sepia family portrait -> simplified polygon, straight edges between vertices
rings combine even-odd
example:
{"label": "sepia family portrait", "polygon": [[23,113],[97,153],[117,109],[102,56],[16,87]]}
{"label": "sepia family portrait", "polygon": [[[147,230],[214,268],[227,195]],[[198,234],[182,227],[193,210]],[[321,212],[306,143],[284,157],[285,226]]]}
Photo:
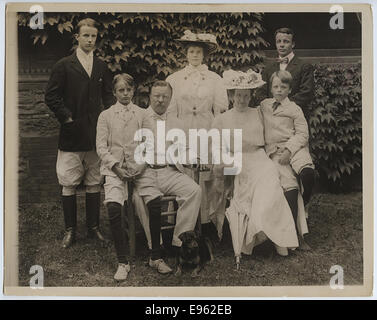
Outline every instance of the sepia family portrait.
{"label": "sepia family portrait", "polygon": [[[372,175],[364,174],[371,164],[372,128],[372,99],[365,92],[371,88],[371,46],[365,32],[371,25],[369,6],[314,5],[310,7],[261,5],[116,5],[86,4],[53,6],[47,3],[32,7],[25,4],[9,5],[7,16],[7,87],[5,117],[15,125],[4,132],[13,164],[5,164],[6,186],[16,191],[5,202],[5,255],[15,268],[5,274],[9,288],[62,289],[65,295],[81,294],[72,289],[96,290],[116,287],[116,296],[181,296],[342,295],[351,292],[361,295],[371,294],[373,247]],[[110,291],[93,291],[94,295],[112,295]]]}

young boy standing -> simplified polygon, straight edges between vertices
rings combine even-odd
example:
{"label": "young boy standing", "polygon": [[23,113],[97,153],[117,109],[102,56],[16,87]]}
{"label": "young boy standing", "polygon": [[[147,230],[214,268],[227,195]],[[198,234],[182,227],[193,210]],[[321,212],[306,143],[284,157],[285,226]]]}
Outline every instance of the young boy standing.
{"label": "young boy standing", "polygon": [[[272,74],[270,81],[271,91],[273,98],[264,99],[261,103],[261,109],[263,116],[265,131],[266,152],[276,165],[279,171],[281,183],[286,198],[290,206],[297,229],[298,225],[298,207],[299,185],[297,175],[303,180],[305,173],[314,171],[314,166],[309,152],[308,143],[309,134],[308,130],[308,126],[301,108],[295,103],[291,101],[288,97],[291,91],[292,77],[288,71],[281,70]],[[299,236],[300,248],[305,250],[311,249],[305,242],[302,235]]]}
{"label": "young boy standing", "polygon": [[62,244],[63,248],[68,248],[75,242],[77,214],[76,203],[76,187],[83,181],[86,188],[86,221],[89,237],[93,237],[101,241],[105,240],[99,230],[100,200],[100,162],[95,149],[97,119],[104,106],[108,107],[114,103],[114,98],[111,87],[112,76],[106,64],[93,55],[98,32],[97,23],[92,19],[88,18],[78,22],[76,38],[78,45],[77,50],[70,56],[63,58],[54,65],[46,90],[45,101],[48,107],[53,111],[61,126],[59,137],[56,169],[59,183],[62,187],[62,202],[65,225],[65,234]]}
{"label": "young boy standing", "polygon": [[133,155],[136,144],[134,140],[135,132],[140,129],[145,128],[152,128],[149,119],[144,110],[132,103],[135,85],[134,80],[130,75],[124,73],[115,76],[113,82],[114,94],[117,100],[115,104],[100,114],[97,126],[97,152],[101,160],[101,166],[100,170],[105,179],[104,190],[105,188],[105,205],[107,209],[110,227],[114,241],[118,262],[118,269],[114,276],[115,281],[126,280],[130,269],[126,253],[127,248],[125,235],[122,226],[122,207],[128,198],[127,184],[126,180],[131,179],[142,173],[145,166],[136,164],[133,158]]}

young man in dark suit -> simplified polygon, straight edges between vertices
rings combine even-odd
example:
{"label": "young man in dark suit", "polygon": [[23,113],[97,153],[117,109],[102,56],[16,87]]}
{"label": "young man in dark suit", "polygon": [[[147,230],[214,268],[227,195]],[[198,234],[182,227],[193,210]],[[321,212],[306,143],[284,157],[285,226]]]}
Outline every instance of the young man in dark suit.
{"label": "young man in dark suit", "polygon": [[[275,40],[278,57],[274,62],[267,64],[262,73],[262,77],[266,84],[262,89],[261,96],[266,97],[272,97],[271,88],[271,77],[274,72],[281,70],[289,71],[293,79],[291,87],[291,91],[288,97],[299,106],[300,106],[308,122],[308,106],[314,97],[314,83],[313,66],[303,61],[292,51],[295,46],[293,30],[286,28],[281,28],[275,31]],[[309,168],[305,168],[300,172],[299,176],[304,188],[303,197],[305,206],[310,200],[315,181],[315,173],[313,169]]]}
{"label": "young man in dark suit", "polygon": [[265,97],[272,97],[271,93],[270,80],[273,73],[280,70],[286,70],[291,73],[293,80],[289,99],[299,105],[307,118],[308,105],[314,97],[314,84],[313,65],[303,62],[293,51],[294,46],[295,48],[294,35],[292,30],[288,28],[281,28],[275,31],[275,40],[278,57],[274,62],[267,64],[262,74],[262,77],[266,84],[263,88]]}
{"label": "young man in dark suit", "polygon": [[96,127],[98,117],[102,110],[112,105],[115,101],[112,91],[112,76],[106,64],[93,55],[98,31],[97,23],[92,19],[88,18],[78,22],[76,38],[78,42],[78,48],[73,54],[58,61],[54,66],[46,89],[45,98],[46,104],[54,113],[61,125],[59,137],[57,163],[56,167],[59,183],[62,187],[62,202],[65,225],[65,234],[62,244],[64,248],[70,247],[75,241],[76,222],[77,218],[76,205],[76,187],[83,181],[86,188],[86,222],[88,230],[88,236],[103,241],[105,240],[99,230],[100,198],[100,161],[96,152]]}

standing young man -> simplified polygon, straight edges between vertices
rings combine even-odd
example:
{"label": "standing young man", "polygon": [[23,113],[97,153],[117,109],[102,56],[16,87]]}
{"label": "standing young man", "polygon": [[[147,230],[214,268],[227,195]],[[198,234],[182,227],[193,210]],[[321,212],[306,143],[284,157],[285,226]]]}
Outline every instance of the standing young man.
{"label": "standing young man", "polygon": [[289,99],[294,102],[299,106],[300,106],[307,118],[308,105],[314,97],[314,84],[313,65],[304,62],[295,54],[293,50],[295,46],[294,33],[290,28],[281,28],[275,31],[275,41],[278,58],[274,62],[267,64],[262,74],[262,77],[266,84],[263,88],[265,97],[272,97],[271,93],[270,80],[273,73],[280,70],[285,70],[291,73],[293,80]]}
{"label": "standing young man", "polygon": [[112,76],[106,64],[92,54],[95,48],[98,31],[97,23],[92,19],[88,18],[78,22],[76,38],[78,42],[78,48],[73,54],[58,61],[54,66],[46,89],[45,100],[48,107],[53,111],[61,126],[59,137],[56,169],[59,183],[62,187],[62,202],[65,225],[65,234],[62,244],[64,248],[70,247],[75,241],[75,236],[77,216],[76,201],[76,188],[82,181],[86,187],[86,221],[88,232],[88,236],[103,241],[105,240],[101,234],[99,228],[100,200],[100,161],[95,149],[96,143],[96,131],[97,119],[104,107],[109,107],[116,101],[112,93]]}

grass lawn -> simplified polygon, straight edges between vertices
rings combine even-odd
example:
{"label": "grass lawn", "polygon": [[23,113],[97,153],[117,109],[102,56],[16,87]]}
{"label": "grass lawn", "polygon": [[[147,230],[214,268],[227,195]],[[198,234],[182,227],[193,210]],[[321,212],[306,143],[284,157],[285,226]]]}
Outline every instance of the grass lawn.
{"label": "grass lawn", "polygon": [[[313,250],[308,252],[296,251],[288,257],[268,257],[258,252],[252,256],[243,256],[240,271],[235,269],[232,245],[228,226],[225,225],[223,240],[215,250],[215,260],[205,266],[198,278],[191,278],[189,270],[178,277],[172,275],[161,275],[147,266],[148,252],[144,233],[137,234],[137,257],[131,266],[129,277],[126,282],[118,283],[112,279],[117,265],[114,246],[102,247],[94,240],[86,239],[84,196],[79,195],[77,243],[67,250],[60,247],[63,236],[63,213],[59,202],[28,205],[21,205],[19,209],[19,286],[28,286],[30,278],[29,270],[32,265],[41,265],[44,270],[44,286],[101,287],[124,286],[275,286],[298,285],[328,285],[332,275],[329,271],[332,265],[339,265],[344,268],[344,285],[361,285],[363,281],[363,243],[362,220],[362,194],[360,192],[347,194],[318,194],[313,197],[309,209],[309,233],[306,238]],[[107,217],[104,207],[102,207],[101,216],[102,229],[107,238],[111,238]],[[168,256],[167,261],[170,265],[174,266],[174,257]]]}

